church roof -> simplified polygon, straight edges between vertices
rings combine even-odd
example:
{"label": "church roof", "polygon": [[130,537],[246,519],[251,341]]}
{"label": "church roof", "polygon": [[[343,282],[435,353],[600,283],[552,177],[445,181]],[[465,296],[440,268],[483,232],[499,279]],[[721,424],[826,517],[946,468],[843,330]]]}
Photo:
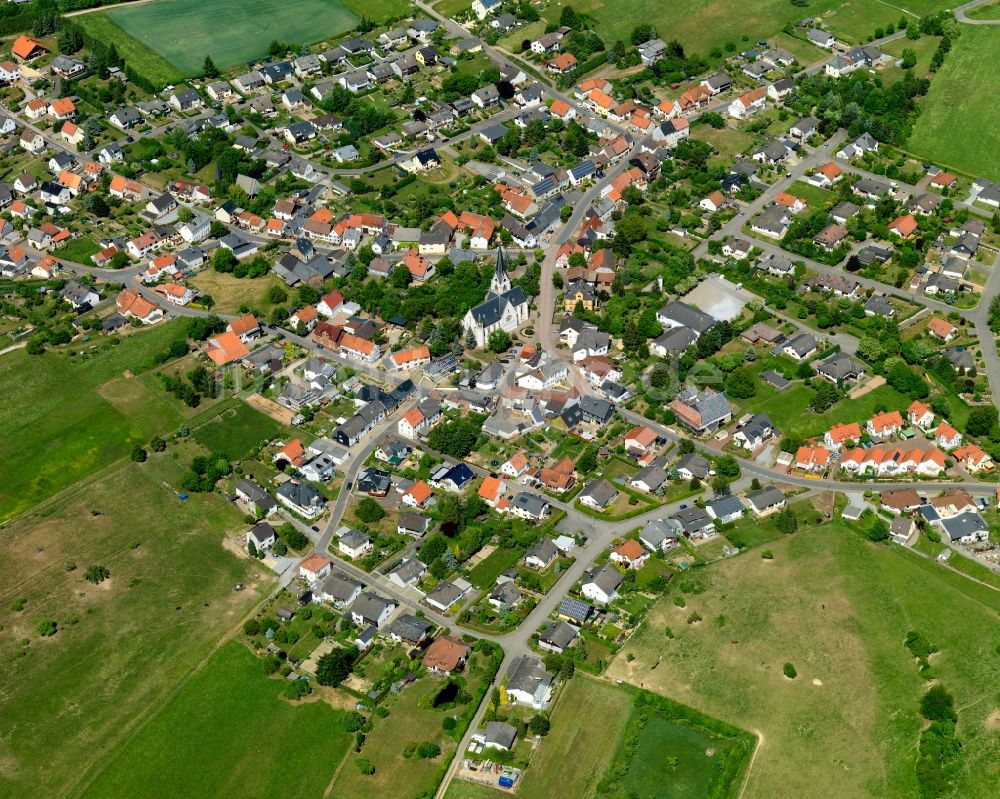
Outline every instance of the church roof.
{"label": "church roof", "polygon": [[483,328],[487,328],[499,322],[503,315],[505,309],[509,304],[516,307],[528,303],[522,287],[514,287],[503,294],[489,293],[483,303],[471,309],[471,314],[476,323]]}

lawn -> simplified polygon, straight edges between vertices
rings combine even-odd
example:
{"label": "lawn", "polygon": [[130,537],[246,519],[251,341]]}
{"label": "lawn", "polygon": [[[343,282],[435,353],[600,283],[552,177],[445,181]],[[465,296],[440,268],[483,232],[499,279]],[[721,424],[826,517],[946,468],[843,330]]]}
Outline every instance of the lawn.
{"label": "lawn", "polygon": [[[125,461],[107,472],[83,482],[5,527],[0,560],[0,649],[5,663],[0,681],[0,761],[3,765],[3,796],[63,796],[97,764],[128,739],[134,727],[169,697],[228,630],[238,624],[267,588],[253,562],[235,557],[220,546],[224,533],[243,528],[240,514],[214,494],[196,495],[183,504],[170,489],[196,448],[186,443],[175,460],[170,449],[140,465]],[[84,569],[98,563],[110,570],[111,578],[96,587],[84,581]],[[35,628],[40,617],[56,621],[59,630],[52,638],[39,638]],[[162,740],[141,754],[146,760],[167,743]],[[161,772],[172,780],[185,778],[168,767]],[[239,593],[231,590],[236,581],[249,586]],[[13,611],[12,604],[26,599],[22,612]],[[199,776],[210,780],[210,769]],[[117,796],[136,795],[131,789]]]}
{"label": "lawn", "polygon": [[694,137],[707,142],[718,151],[717,157],[727,165],[738,155],[748,149],[754,143],[754,138],[749,134],[729,126],[716,129],[706,124],[696,126],[693,131]]}
{"label": "lawn", "polygon": [[755,412],[766,412],[780,431],[785,435],[802,439],[821,435],[834,424],[854,421],[862,423],[872,416],[876,406],[884,406],[889,410],[905,408],[911,403],[905,396],[889,386],[882,386],[854,400],[844,398],[824,413],[818,414],[808,409],[814,391],[801,384],[796,384],[781,393],[766,386],[758,385],[757,396],[746,402],[746,408]]}
{"label": "lawn", "polygon": [[[763,739],[747,783],[745,797],[916,796],[916,743],[922,725],[916,707],[927,686],[902,641],[909,630],[918,630],[941,650],[931,660],[941,680],[955,696],[963,760],[951,796],[991,796],[1000,777],[1000,741],[991,727],[997,708],[996,683],[1000,675],[996,623],[1000,593],[976,584],[904,549],[872,544],[839,520],[805,528],[772,544],[773,561],[749,555],[720,561],[699,572],[706,583],[704,593],[687,593],[685,609],[661,600],[609,668],[608,675],[658,692],[745,729],[759,731]],[[793,663],[799,675],[792,681],[781,674],[784,662]],[[687,624],[691,612],[699,613],[705,621]],[[669,625],[675,638],[663,635]]]}
{"label": "lawn", "polygon": [[221,452],[231,460],[240,460],[248,456],[255,448],[279,435],[285,429],[278,422],[240,401],[235,400],[218,409],[215,413],[192,431],[194,438],[210,452]]}
{"label": "lawn", "polygon": [[795,181],[789,187],[786,192],[805,201],[811,210],[815,210],[826,205],[835,197],[834,193],[826,190],[822,188],[810,185],[802,181]]}
{"label": "lawn", "polygon": [[168,799],[172,797],[226,797],[321,796],[333,772],[354,738],[345,730],[346,714],[319,700],[293,706],[279,697],[284,681],[264,677],[260,660],[241,644],[231,641],[221,648],[148,725],[123,748],[82,795],[88,799],[120,797]]}
{"label": "lawn", "polygon": [[983,125],[983,108],[996,108],[1000,101],[1000,60],[996,57],[1000,44],[1000,28],[988,26],[963,26],[961,35],[954,44],[922,104],[922,110],[908,142],[908,148],[919,157],[931,159],[943,166],[976,175],[1000,180],[1000,161],[995,157],[1000,148],[1000,125]]}
{"label": "lawn", "polygon": [[156,86],[164,86],[182,81],[184,77],[184,73],[148,45],[126,33],[121,27],[111,20],[105,12],[80,14],[74,19],[88,34],[101,41],[113,43],[128,65]]}
{"label": "lawn", "polygon": [[90,256],[98,252],[102,249],[92,238],[85,236],[73,238],[58,250],[58,258],[81,264],[93,265]]}
{"label": "lawn", "polygon": [[8,470],[0,490],[0,520],[16,515],[63,488],[127,455],[135,444],[146,441],[151,435],[174,429],[180,417],[165,404],[150,403],[148,391],[122,376],[127,369],[136,375],[152,366],[152,354],[162,350],[174,339],[182,336],[182,321],[170,322],[124,337],[119,345],[72,359],[62,352],[30,356],[22,349],[0,357],[0,393],[5,399],[0,411],[0,461],[19,466]]}
{"label": "lawn", "polygon": [[209,54],[220,68],[255,59],[266,54],[269,43],[276,39],[290,43],[311,43],[352,29],[360,19],[339,0],[259,0],[250,7],[235,0],[172,0],[172,2],[115,7],[103,13],[130,36],[154,50],[186,75],[200,75],[205,56]]}
{"label": "lawn", "polygon": [[524,799],[551,799],[555,797],[572,797],[576,799],[589,799],[596,795],[596,789],[620,744],[629,718],[631,698],[627,692],[608,682],[589,679],[578,673],[566,686],[559,697],[552,718],[551,731],[535,754],[518,790],[518,795]]}
{"label": "lawn", "polygon": [[469,571],[468,578],[476,587],[484,590],[491,589],[495,585],[497,577],[503,572],[516,564],[526,552],[520,548],[501,548],[495,550]]}
{"label": "lawn", "polygon": [[272,273],[258,278],[238,278],[228,273],[222,273],[207,268],[189,280],[190,285],[198,291],[211,296],[215,303],[212,307],[213,312],[228,315],[236,315],[242,306],[258,311],[266,307],[265,296],[272,285],[285,288],[284,283],[278,276]]}
{"label": "lawn", "polygon": [[973,8],[966,12],[968,17],[972,19],[993,20],[1000,20],[1000,3],[995,2],[990,4],[980,6]]}

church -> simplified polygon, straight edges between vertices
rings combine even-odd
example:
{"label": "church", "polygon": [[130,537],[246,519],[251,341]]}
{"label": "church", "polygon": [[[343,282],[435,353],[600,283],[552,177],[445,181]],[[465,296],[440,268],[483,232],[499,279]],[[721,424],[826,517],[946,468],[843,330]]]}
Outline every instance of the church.
{"label": "church", "polygon": [[528,320],[529,308],[528,298],[520,287],[513,287],[505,267],[505,258],[501,247],[497,255],[496,264],[489,291],[482,303],[468,311],[463,320],[464,330],[473,332],[478,348],[486,347],[491,333],[496,330],[500,330],[511,333]]}

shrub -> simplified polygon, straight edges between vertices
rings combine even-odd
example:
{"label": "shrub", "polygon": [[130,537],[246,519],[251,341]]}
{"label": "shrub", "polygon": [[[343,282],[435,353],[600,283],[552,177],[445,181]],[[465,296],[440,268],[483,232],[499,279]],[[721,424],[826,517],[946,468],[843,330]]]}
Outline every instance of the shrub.
{"label": "shrub", "polygon": [[787,678],[791,679],[795,679],[797,676],[797,672],[793,664],[789,662],[786,662],[783,667],[783,673]]}
{"label": "shrub", "polygon": [[364,758],[356,758],[354,762],[360,772],[365,775],[373,775],[375,772],[374,764],[370,761]]}
{"label": "shrub", "polygon": [[86,570],[84,576],[85,580],[95,585],[102,582],[110,577],[110,571],[102,565],[91,565]]}
{"label": "shrub", "polygon": [[440,748],[435,742],[423,742],[418,745],[416,751],[418,758],[423,759],[432,759],[437,757],[442,753]]}
{"label": "shrub", "polygon": [[773,560],[774,556],[772,550],[766,549],[761,554],[762,559],[769,560]]}
{"label": "shrub", "polygon": [[39,619],[36,625],[36,631],[39,636],[44,637],[52,637],[57,631],[57,624],[54,620],[46,619]]}

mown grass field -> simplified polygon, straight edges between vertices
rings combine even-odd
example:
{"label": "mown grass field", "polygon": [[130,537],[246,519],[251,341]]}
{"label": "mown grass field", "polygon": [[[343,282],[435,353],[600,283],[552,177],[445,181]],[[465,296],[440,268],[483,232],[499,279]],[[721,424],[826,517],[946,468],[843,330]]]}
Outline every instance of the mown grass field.
{"label": "mown grass field", "polygon": [[118,754],[83,795],[87,799],[116,799],[120,797],[168,799],[192,797],[321,797],[333,771],[353,740],[344,727],[345,713],[317,700],[293,706],[279,697],[283,681],[264,677],[260,659],[238,642],[227,642],[166,706]]}
{"label": "mown grass field", "polygon": [[968,17],[972,19],[991,20],[996,20],[1000,19],[1000,3],[996,2],[980,6],[973,8],[966,12]]}
{"label": "mown grass field", "polygon": [[78,15],[74,19],[85,31],[101,41],[113,42],[129,66],[145,77],[158,87],[177,83],[185,77],[184,73],[152,47],[127,33],[103,11]]}
{"label": "mown grass field", "polygon": [[1000,179],[1000,125],[985,123],[990,114],[986,109],[996,109],[1000,103],[1000,27],[962,25],[961,35],[955,42],[940,71],[934,78],[907,146],[916,155],[974,175]]}
{"label": "mown grass field", "polygon": [[[927,685],[903,643],[908,630],[923,632],[941,651],[930,659],[942,682],[955,694],[963,761],[952,796],[992,796],[1000,778],[1000,742],[996,729],[1000,656],[997,652],[1000,592],[976,584],[906,550],[873,544],[838,520],[806,528],[772,543],[773,562],[752,553],[718,563],[686,578],[691,584],[684,609],[662,600],[611,665],[606,676],[640,685],[760,735],[763,739],[748,778],[745,797],[918,796],[915,768],[917,739],[922,726],[916,707]],[[793,663],[799,675],[792,681],[781,674],[784,662]],[[687,624],[691,612],[701,614],[703,621]],[[670,626],[674,639],[663,633]]]}
{"label": "mown grass field", "polygon": [[[140,464],[124,461],[108,473],[87,479],[4,527],[0,550],[0,796],[63,796],[128,737],[134,726],[159,706],[227,631],[235,627],[268,587],[255,565],[222,549],[223,535],[244,528],[240,513],[214,495],[195,495],[182,504],[170,488],[198,447],[187,443]],[[87,566],[100,563],[112,573],[110,579],[96,586],[83,580]],[[35,627],[40,618],[55,620],[59,631],[51,638],[39,638]],[[148,759],[170,742],[167,736],[141,755]],[[184,769],[165,768],[163,774],[172,780],[191,767],[190,761]],[[243,593],[231,590],[235,581],[249,585]],[[140,795],[128,789],[117,796]],[[215,715],[221,705],[206,709]]]}
{"label": "mown grass field", "polygon": [[[152,356],[182,334],[180,322],[170,322],[124,337],[119,345],[90,356],[71,359],[64,353],[48,353],[31,357],[22,349],[0,357],[0,396],[5,397],[0,412],[0,461],[11,465],[0,488],[0,520],[12,517],[63,488],[127,455],[134,445],[145,441],[154,434],[174,429],[180,417],[168,404],[158,402],[151,392],[135,385],[138,381],[121,377],[127,369],[137,374],[152,366]],[[101,395],[106,385],[112,390],[108,397]]]}
{"label": "mown grass field", "polygon": [[278,422],[240,401],[234,400],[216,409],[217,413],[212,414],[193,429],[192,434],[201,445],[211,452],[221,452],[231,460],[238,460],[247,456],[253,449],[276,436],[284,429]]}
{"label": "mown grass field", "polygon": [[154,51],[186,75],[200,75],[206,54],[210,55],[219,67],[230,66],[265,55],[270,42],[275,39],[291,43],[310,43],[352,29],[360,19],[339,0],[260,0],[250,5],[233,0],[173,0],[142,5],[114,7],[104,13],[111,22]]}

